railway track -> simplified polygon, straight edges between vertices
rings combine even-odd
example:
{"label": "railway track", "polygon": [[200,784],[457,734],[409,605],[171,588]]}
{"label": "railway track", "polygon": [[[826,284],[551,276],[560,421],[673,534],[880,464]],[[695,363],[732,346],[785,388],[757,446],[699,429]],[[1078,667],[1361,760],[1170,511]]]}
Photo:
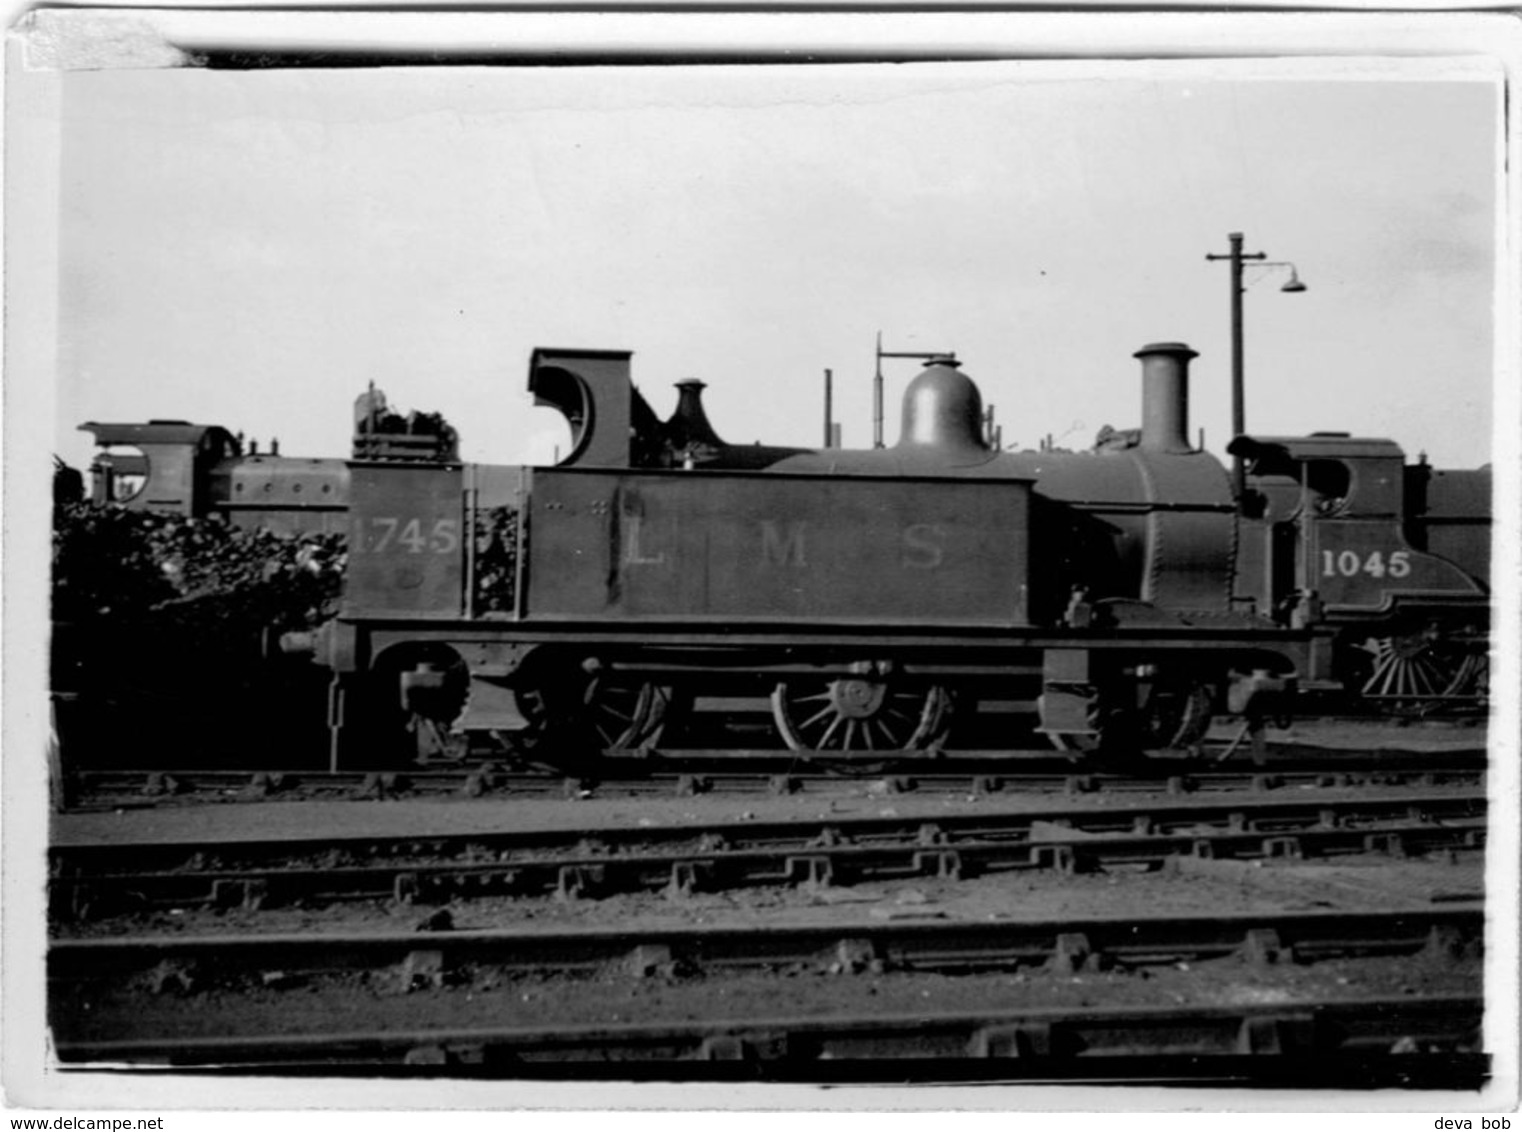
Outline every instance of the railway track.
{"label": "railway track", "polygon": [[619,1024],[546,1028],[390,1029],[324,1034],[291,1033],[259,1037],[195,1037],[57,1042],[61,1062],[132,1063],[288,1072],[371,1073],[381,1067],[421,1074],[559,1076],[817,1080],[916,1079],[927,1071],[909,1068],[905,1061],[936,1059],[927,1079],[1203,1085],[1268,1084],[1349,1088],[1397,1084],[1406,1088],[1477,1089],[1488,1073],[1489,1058],[1476,1051],[1484,1000],[1463,995],[1204,1008],[1076,1008],[887,1016],[766,1016],[741,1025],[688,1022],[659,1025]]}
{"label": "railway track", "polygon": [[[1271,913],[1227,917],[1091,918],[1040,922],[868,923],[793,928],[477,932],[126,939],[55,942],[47,954],[50,995],[204,996],[211,1008],[235,1010],[240,993],[311,995],[327,982],[384,996],[424,996],[549,980],[603,984],[655,979],[720,980],[755,971],[776,977],[845,976],[873,980],[895,972],[979,977],[993,971],[1036,969],[1056,976],[1231,958],[1266,967],[1373,956],[1427,955],[1438,962],[1476,954],[1483,932],[1483,910],[1477,906],[1370,913]],[[1433,1055],[1470,1053],[1477,1048],[1482,1005],[1477,995],[1289,999],[1268,1004],[1111,1005],[904,1015],[871,1012],[517,1028],[404,1027],[306,1032],[71,1037],[67,1023],[57,1035],[57,1054],[65,1063],[99,1061],[267,1068],[411,1066],[442,1071],[495,1066],[520,1076],[539,1064],[748,1060],[777,1063],[791,1075],[814,1062],[887,1058],[1016,1058],[1033,1061],[1037,1075],[1157,1075],[1137,1064],[1147,1057],[1367,1056],[1405,1062],[1413,1073],[1432,1068]]]}
{"label": "railway track", "polygon": [[128,937],[52,941],[46,964],[50,983],[136,985],[161,994],[165,989],[205,991],[276,985],[286,989],[324,978],[398,979],[402,990],[435,989],[479,979],[536,977],[589,978],[612,973],[644,978],[656,974],[715,975],[744,970],[829,974],[895,971],[954,973],[1001,971],[1044,966],[1063,973],[1206,960],[1235,955],[1263,964],[1414,954],[1426,948],[1444,954],[1477,953],[1485,926],[1479,901],[1457,906],[1377,912],[1281,912],[1199,917],[1094,917],[1045,921],[852,923],[794,927],[454,931],[350,934],[326,933]]}
{"label": "railway track", "polygon": [[[1134,899],[1040,920],[1006,916],[1007,903],[900,902],[782,924],[691,926],[715,903],[686,896],[744,888],[845,886],[926,878],[976,893],[980,876],[1149,871],[1176,857],[1265,862],[1447,854],[1468,862],[1486,843],[1485,753],[1278,747],[1267,760],[1197,758],[1089,771],[1043,751],[1012,760],[949,756],[907,769],[806,766],[791,755],[603,761],[595,778],[499,764],[373,775],[203,770],[75,773],[70,779],[73,809],[323,799],[567,798],[711,795],[1035,795],[1018,814],[955,806],[930,818],[846,815],[764,822],[716,814],[699,823],[588,829],[566,808],[570,830],[52,846],[48,993],[57,1057],[64,1067],[107,1061],[188,1071],[784,1080],[896,1079],[1218,1083],[1480,1085],[1489,1071],[1480,1038],[1484,907],[1467,881],[1391,911],[1286,911],[1270,898],[1252,912],[1149,916],[1159,906]],[[492,899],[582,899],[660,892],[676,902],[631,922],[618,902],[511,911]],[[195,909],[240,912],[172,920],[178,931],[141,936],[130,917]],[[286,934],[306,915],[257,916],[264,909],[327,907],[328,930]],[[404,923],[418,930],[380,934],[341,926],[375,921],[375,904]],[[726,899],[850,902],[859,896],[808,891]],[[1145,880],[1111,876],[1097,884],[1171,884],[1170,874]],[[607,928],[536,927],[545,921],[603,922]]]}
{"label": "railway track", "polygon": [[672,895],[755,886],[848,884],[919,877],[963,880],[1006,871],[1052,869],[1068,872],[1155,867],[1172,857],[1259,860],[1311,858],[1373,853],[1400,856],[1484,848],[1486,803],[1483,793],[1451,793],[1330,801],[1235,800],[1103,809],[1055,809],[1003,815],[963,814],[935,818],[849,818],[543,832],[526,831],[427,837],[377,837],[53,846],[50,851],[52,916],[60,923],[174,907],[259,908],[372,900],[433,904],[491,897],[598,897],[617,893],[662,891]]}
{"label": "railway track", "polygon": [[664,758],[608,760],[596,774],[567,775],[546,768],[516,769],[496,764],[401,772],[333,772],[302,770],[213,770],[193,767],[164,770],[83,770],[68,775],[62,794],[63,809],[82,810],[193,801],[223,802],[318,799],[477,798],[488,796],[562,797],[648,797],[697,795],[826,795],[866,789],[883,793],[970,794],[1200,793],[1258,791],[1292,787],[1480,786],[1487,757],[1483,748],[1431,753],[1397,749],[1349,750],[1283,745],[1262,765],[1235,768],[1209,759],[1172,759],[1108,770],[1085,771],[1049,752],[1001,753],[982,758],[965,753],[874,774],[845,764],[821,770],[808,759],[767,754],[746,756],[691,753],[675,768]]}

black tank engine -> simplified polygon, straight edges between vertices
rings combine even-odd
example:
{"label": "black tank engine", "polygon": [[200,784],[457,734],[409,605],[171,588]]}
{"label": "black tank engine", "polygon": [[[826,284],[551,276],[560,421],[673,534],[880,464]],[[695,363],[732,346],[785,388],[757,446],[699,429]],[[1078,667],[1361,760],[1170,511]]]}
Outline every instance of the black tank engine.
{"label": "black tank engine", "polygon": [[374,391],[361,398],[351,459],[305,460],[248,452],[225,430],[174,422],[86,426],[102,445],[134,444],[140,456],[104,455],[93,468],[96,501],[209,515],[283,531],[346,530],[349,556],[341,614],[311,638],[288,641],[331,669],[332,764],[458,756],[468,744],[499,743],[518,750],[565,735],[601,751],[706,744],[721,730],[747,743],[844,754],[1016,746],[1036,732],[1062,747],[1189,747],[1218,713],[1282,712],[1291,689],[1343,691],[1390,712],[1478,704],[1486,692],[1490,474],[1409,465],[1397,444],[1336,434],[1236,438],[1229,449],[1248,460],[1247,492],[1235,499],[1226,468],[1188,441],[1188,346],[1161,342],[1141,349],[1142,427],[1103,433],[1091,451],[999,452],[986,441],[980,392],[953,358],[934,358],[905,391],[900,441],[890,449],[814,450],[724,443],[704,415],[700,382],[683,382],[674,415],[661,422],[631,382],[630,353],[539,348],[529,362],[529,391],[571,422],[571,453],[554,468],[462,464],[446,424],[385,415]]}

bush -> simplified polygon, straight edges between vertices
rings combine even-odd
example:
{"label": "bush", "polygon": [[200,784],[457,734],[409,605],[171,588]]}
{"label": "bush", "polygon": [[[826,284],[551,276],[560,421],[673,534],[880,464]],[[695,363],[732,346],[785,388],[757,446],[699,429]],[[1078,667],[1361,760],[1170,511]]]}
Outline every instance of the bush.
{"label": "bush", "polygon": [[288,536],[231,526],[221,521],[82,504],[63,504],[54,509],[52,689],[69,694],[70,722],[60,730],[71,765],[117,760],[133,765],[227,762],[236,765],[273,757],[283,766],[321,749],[327,675],[304,659],[283,657],[270,648],[279,632],[314,627],[337,613],[346,552],[343,536],[311,534]]}
{"label": "bush", "polygon": [[265,530],[234,527],[216,518],[205,519],[84,504],[66,504],[55,509],[53,548],[53,620],[66,622],[131,624],[165,622],[229,630],[311,628],[336,613],[345,565],[345,543],[342,535],[306,534],[286,537]]}

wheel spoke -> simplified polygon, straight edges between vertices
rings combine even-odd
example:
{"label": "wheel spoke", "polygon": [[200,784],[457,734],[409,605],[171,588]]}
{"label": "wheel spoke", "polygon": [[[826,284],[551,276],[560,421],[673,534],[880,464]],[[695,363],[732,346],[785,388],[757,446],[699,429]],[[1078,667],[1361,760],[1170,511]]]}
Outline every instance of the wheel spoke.
{"label": "wheel spoke", "polygon": [[818,745],[820,749],[824,749],[828,748],[830,740],[844,721],[843,718],[837,715],[831,722],[820,739]]}
{"label": "wheel spoke", "polygon": [[1420,695],[1418,680],[1419,672],[1415,660],[1407,660],[1403,665],[1403,677],[1406,696]]}
{"label": "wheel spoke", "polygon": [[812,716],[798,724],[800,730],[806,729],[817,722],[831,715],[835,712],[833,705],[829,705],[817,712]]}
{"label": "wheel spoke", "polygon": [[1424,677],[1424,669],[1420,658],[1413,658],[1407,662],[1408,676],[1407,682],[1410,695],[1416,696],[1425,695],[1427,686]]}
{"label": "wheel spoke", "polygon": [[1431,695],[1437,680],[1434,676],[1436,669],[1432,667],[1432,663],[1420,658],[1411,662],[1411,690],[1414,695]]}
{"label": "wheel spoke", "polygon": [[1444,695],[1455,696],[1485,695],[1488,672],[1488,655],[1478,652],[1471,652],[1464,656],[1444,691]]}

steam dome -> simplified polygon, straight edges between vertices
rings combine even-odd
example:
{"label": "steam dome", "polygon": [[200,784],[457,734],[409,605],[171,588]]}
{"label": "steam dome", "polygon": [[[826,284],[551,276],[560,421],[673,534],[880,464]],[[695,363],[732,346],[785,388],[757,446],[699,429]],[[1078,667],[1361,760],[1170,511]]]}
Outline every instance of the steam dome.
{"label": "steam dome", "polygon": [[938,357],[930,360],[926,368],[911,381],[904,394],[901,433],[897,446],[900,450],[930,447],[957,452],[987,452],[982,438],[983,408],[980,393],[975,383],[958,369],[960,363],[950,357]]}

